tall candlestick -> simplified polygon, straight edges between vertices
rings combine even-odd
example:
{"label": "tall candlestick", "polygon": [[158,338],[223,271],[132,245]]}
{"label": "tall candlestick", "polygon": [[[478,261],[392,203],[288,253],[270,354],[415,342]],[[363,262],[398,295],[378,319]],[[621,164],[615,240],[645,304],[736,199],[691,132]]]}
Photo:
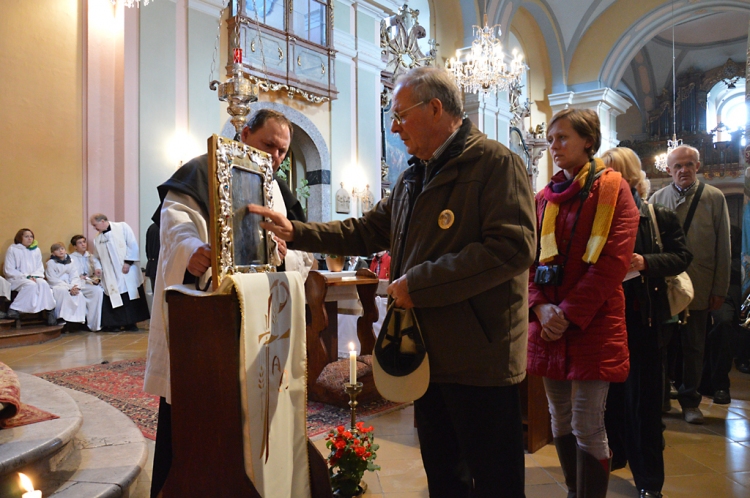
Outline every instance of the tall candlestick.
{"label": "tall candlestick", "polygon": [[350,380],[350,384],[354,385],[357,381],[356,361],[357,353],[354,347],[354,343],[350,341],[349,346],[350,349],[349,354]]}

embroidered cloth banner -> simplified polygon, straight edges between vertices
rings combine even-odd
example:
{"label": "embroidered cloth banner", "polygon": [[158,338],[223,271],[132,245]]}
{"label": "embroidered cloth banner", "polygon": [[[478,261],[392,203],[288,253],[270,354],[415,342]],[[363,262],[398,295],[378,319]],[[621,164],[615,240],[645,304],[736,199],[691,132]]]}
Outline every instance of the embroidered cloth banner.
{"label": "embroidered cloth banner", "polygon": [[306,351],[304,283],[298,272],[237,274],[225,279],[219,292],[228,292],[233,285],[238,291],[242,316],[240,344],[240,373],[243,403],[243,435],[246,472],[260,494],[266,498],[285,496],[305,498],[311,496],[307,448],[306,417]]}

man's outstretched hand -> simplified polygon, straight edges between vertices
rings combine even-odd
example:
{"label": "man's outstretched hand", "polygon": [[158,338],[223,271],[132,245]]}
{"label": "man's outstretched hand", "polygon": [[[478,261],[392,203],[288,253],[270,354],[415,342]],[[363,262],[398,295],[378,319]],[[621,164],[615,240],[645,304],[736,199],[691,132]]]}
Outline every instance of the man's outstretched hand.
{"label": "man's outstretched hand", "polygon": [[294,241],[294,229],[292,223],[283,215],[263,206],[253,204],[249,204],[247,208],[248,212],[260,215],[271,220],[271,222],[263,221],[259,223],[261,227],[275,234],[278,238],[288,242]]}

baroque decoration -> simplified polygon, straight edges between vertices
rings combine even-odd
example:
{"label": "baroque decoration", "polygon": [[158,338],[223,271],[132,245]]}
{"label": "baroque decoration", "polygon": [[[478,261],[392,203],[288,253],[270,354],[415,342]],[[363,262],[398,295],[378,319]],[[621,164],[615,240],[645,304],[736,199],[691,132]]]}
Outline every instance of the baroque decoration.
{"label": "baroque decoration", "polygon": [[[480,90],[484,93],[494,93],[507,90],[515,83],[519,81],[527,67],[523,60],[523,55],[514,50],[510,63],[506,63],[506,55],[498,38],[502,33],[499,24],[489,27],[487,14],[484,13],[484,27],[473,25],[475,38],[469,51],[462,61],[461,50],[457,50],[456,57],[450,59],[445,66],[454,76],[458,85],[464,92],[477,94]],[[498,37],[494,36],[496,27]]]}
{"label": "baroque decoration", "polygon": [[415,67],[433,65],[436,59],[436,43],[433,38],[428,41],[430,48],[427,54],[422,53],[417,41],[426,37],[426,29],[418,23],[419,10],[410,9],[405,3],[398,11],[398,13],[382,20],[380,26],[380,39],[381,53],[387,60],[386,71],[393,73],[392,79],[393,83],[398,76]]}
{"label": "baroque decoration", "polygon": [[277,260],[276,243],[273,237],[267,237],[267,252],[269,264],[238,267],[234,261],[234,236],[232,226],[234,214],[234,206],[232,196],[232,167],[238,158],[246,158],[261,168],[263,179],[263,193],[266,207],[273,209],[272,183],[273,173],[269,158],[263,153],[245,144],[214,135],[211,139],[209,159],[214,155],[216,163],[215,188],[212,194],[212,204],[217,207],[213,211],[211,218],[213,237],[212,243],[218,250],[214,252],[213,273],[216,277],[213,281],[214,289],[218,288],[223,279],[232,274],[239,272],[263,272],[274,271],[281,262]]}
{"label": "baroque decoration", "polygon": [[530,101],[522,99],[522,87],[519,81],[514,81],[509,88],[510,111],[512,115],[510,122],[511,132],[510,137],[512,149],[525,161],[532,189],[535,187],[538,174],[538,163],[548,146],[546,138],[545,123],[539,124],[535,128],[531,127],[527,130],[524,129],[526,117],[530,117]]}

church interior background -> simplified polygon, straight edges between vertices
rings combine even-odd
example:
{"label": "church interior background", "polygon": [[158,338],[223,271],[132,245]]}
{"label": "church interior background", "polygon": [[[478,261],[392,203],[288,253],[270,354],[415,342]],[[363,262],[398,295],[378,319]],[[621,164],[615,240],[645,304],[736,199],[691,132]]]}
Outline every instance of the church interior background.
{"label": "church interior background", "polygon": [[[439,67],[474,40],[473,25],[481,25],[485,13],[491,25],[501,24],[503,49],[521,51],[527,64],[519,99],[530,103],[527,115],[519,122],[508,92],[465,95],[465,112],[486,135],[515,147],[512,126],[530,147],[526,162],[535,188],[542,188],[554,172],[537,128],[566,106],[595,109],[602,121],[602,152],[621,143],[636,150],[656,191],[670,180],[654,167],[654,155],[663,152],[672,134],[702,150],[702,180],[719,188],[727,196],[732,224],[741,227],[747,198],[745,153],[747,117],[746,67],[750,64],[750,0],[409,0],[407,9],[397,0],[250,0],[241,38],[251,73],[287,87],[262,93],[254,108],[271,108],[287,114],[295,128],[290,174],[294,187],[309,190],[306,206],[310,220],[324,221],[358,215],[356,197],[369,188],[377,202],[401,167],[398,148],[384,127],[392,67],[382,42],[381,23],[401,13],[416,9],[426,36],[418,41],[421,55],[433,53]],[[231,29],[220,23],[222,0],[141,0],[139,8],[127,8],[122,0],[4,0],[0,5],[0,228],[0,254],[4,254],[19,227],[32,227],[46,259],[51,244],[79,233],[94,238],[87,217],[99,211],[134,228],[143,254],[146,229],[159,202],[156,188],[184,162],[204,152],[210,134],[233,135],[225,107],[209,87],[210,80],[226,80]],[[750,383],[734,377],[732,406],[711,412],[723,421],[717,430],[668,423],[667,495],[699,497],[701,488],[723,490],[716,496],[746,496],[750,491]],[[528,496],[564,496],[553,448],[527,464],[546,469],[549,479],[531,471],[532,483],[540,486]],[[426,496],[418,477],[371,487],[372,496]],[[43,360],[16,363],[43,371],[55,369],[67,351],[50,350]],[[350,214],[335,212],[336,194],[341,187],[355,197]],[[409,418],[401,414],[393,421],[396,435],[409,434]],[[631,496],[625,473],[610,496]],[[420,462],[410,446],[396,458]],[[674,41],[676,96],[672,96],[672,41]],[[144,337],[131,336],[126,342],[144,350]],[[0,351],[13,367],[13,350]]]}

